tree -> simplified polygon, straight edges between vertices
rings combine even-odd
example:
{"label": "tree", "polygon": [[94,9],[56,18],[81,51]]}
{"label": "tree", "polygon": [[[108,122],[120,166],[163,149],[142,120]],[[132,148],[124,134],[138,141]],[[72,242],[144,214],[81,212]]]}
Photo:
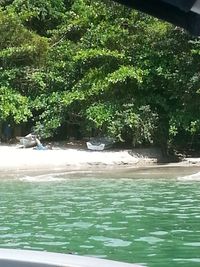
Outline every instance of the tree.
{"label": "tree", "polygon": [[[182,30],[171,25],[122,6],[112,1],[88,0],[60,1],[30,1],[16,0],[4,6],[0,14],[1,21],[0,28],[2,38],[0,59],[3,67],[0,79],[5,94],[5,88],[19,100],[22,95],[27,111],[25,116],[21,110],[22,117],[31,120],[37,130],[42,132],[45,137],[53,136],[62,125],[76,125],[81,131],[82,135],[89,135],[96,134],[113,136],[117,140],[134,146],[152,144],[161,146],[166,155],[171,147],[177,147],[180,134],[189,141],[199,134],[199,53],[199,40],[191,37]],[[10,113],[11,117],[15,120],[14,115]]]}
{"label": "tree", "polygon": [[28,120],[32,115],[30,101],[34,88],[32,76],[37,68],[42,66],[48,47],[48,43],[45,38],[40,37],[26,29],[11,8],[7,10],[0,10],[0,36],[1,34],[0,46],[1,50],[0,55],[1,72],[0,77],[0,107],[1,111],[0,116],[0,120],[11,120],[12,122],[19,123]]}

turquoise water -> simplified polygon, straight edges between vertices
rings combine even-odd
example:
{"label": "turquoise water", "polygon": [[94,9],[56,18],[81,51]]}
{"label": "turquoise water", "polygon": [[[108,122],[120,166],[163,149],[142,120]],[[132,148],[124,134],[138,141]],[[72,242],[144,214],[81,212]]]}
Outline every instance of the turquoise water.
{"label": "turquoise water", "polygon": [[[200,182],[181,182],[176,180],[177,173],[158,171],[145,171],[137,173],[129,171],[125,173],[116,173],[116,175],[108,173],[92,173],[31,176],[18,176],[13,179],[1,179],[0,184],[0,248],[17,248],[30,249],[95,256],[110,259],[143,264],[150,267],[189,267],[200,266]],[[170,176],[170,179],[163,179],[164,174]],[[157,179],[150,179],[153,175]]]}

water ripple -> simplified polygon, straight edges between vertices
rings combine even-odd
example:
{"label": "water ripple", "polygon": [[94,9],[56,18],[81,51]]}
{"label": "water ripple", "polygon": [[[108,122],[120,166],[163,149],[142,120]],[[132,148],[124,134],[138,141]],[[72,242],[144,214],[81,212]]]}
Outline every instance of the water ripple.
{"label": "water ripple", "polygon": [[200,183],[183,183],[172,180],[156,180],[113,179],[108,176],[106,179],[95,179],[90,172],[82,179],[78,179],[73,175],[73,179],[69,179],[69,175],[55,175],[39,177],[44,181],[51,182],[36,182],[28,178],[20,180],[19,176],[16,180],[0,181],[0,247],[33,249],[87,255],[94,255],[98,257],[105,257],[116,260],[144,263],[147,267],[195,267],[199,265],[200,206]]}
{"label": "water ripple", "polygon": [[115,247],[126,247],[130,245],[131,245],[132,242],[123,240],[121,239],[114,238],[110,238],[102,236],[94,236],[90,237],[91,240],[100,241],[104,243],[104,246]]}

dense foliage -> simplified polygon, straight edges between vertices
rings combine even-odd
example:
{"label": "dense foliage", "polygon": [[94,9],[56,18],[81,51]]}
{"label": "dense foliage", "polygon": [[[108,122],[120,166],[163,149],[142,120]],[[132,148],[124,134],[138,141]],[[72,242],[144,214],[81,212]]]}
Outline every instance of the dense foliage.
{"label": "dense foliage", "polygon": [[79,137],[97,135],[105,135],[114,137],[117,141],[126,143],[133,146],[154,144],[159,145],[165,153],[170,148],[188,148],[197,145],[200,132],[200,40],[189,35],[181,29],[148,16],[134,11],[108,0],[45,0],[1,0],[0,21],[0,118],[2,122],[6,121],[14,125],[27,122],[45,137],[53,136],[66,129],[64,136],[66,138],[72,135]]}

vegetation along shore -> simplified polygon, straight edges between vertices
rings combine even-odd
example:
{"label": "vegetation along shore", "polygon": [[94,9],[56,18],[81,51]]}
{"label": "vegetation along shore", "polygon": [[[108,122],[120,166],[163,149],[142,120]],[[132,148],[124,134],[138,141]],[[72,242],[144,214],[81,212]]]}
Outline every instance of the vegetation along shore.
{"label": "vegetation along shore", "polygon": [[154,146],[159,147],[166,157],[179,154],[197,155],[200,147],[200,121],[199,117],[200,111],[200,40],[188,34],[184,30],[111,1],[64,0],[34,1],[6,1],[2,0],[0,11],[0,130],[2,141],[32,132],[38,135],[43,140],[67,140],[72,137],[80,140],[85,137],[108,136],[114,138],[119,145],[130,148]]}

